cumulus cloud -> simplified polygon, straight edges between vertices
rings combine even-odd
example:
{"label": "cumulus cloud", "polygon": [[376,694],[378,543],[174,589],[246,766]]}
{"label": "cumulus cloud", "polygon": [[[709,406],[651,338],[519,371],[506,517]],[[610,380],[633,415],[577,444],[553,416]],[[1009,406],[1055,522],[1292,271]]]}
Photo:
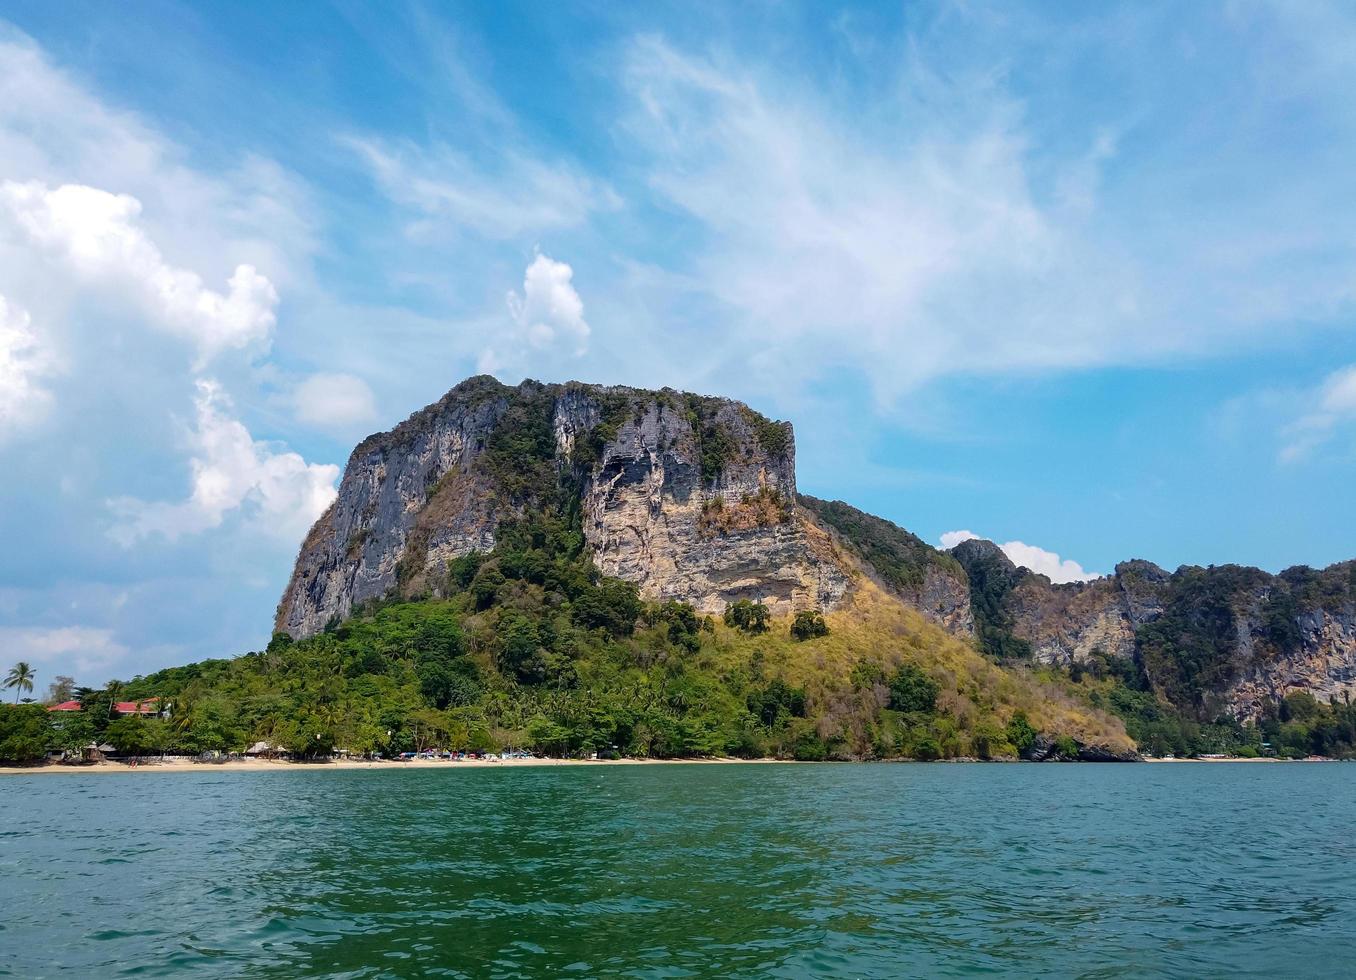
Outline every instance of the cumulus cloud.
{"label": "cumulus cloud", "polygon": [[221,526],[229,512],[245,510],[263,529],[284,540],[298,540],[335,498],[339,468],[332,464],[309,464],[296,452],[281,451],[253,439],[247,428],[230,414],[232,404],[215,381],[200,379],[197,383],[196,424],[187,435],[191,453],[192,491],[182,503],[150,502],[124,497],[109,502],[117,521],[109,533],[125,547],[158,533],[170,541]]}
{"label": "cumulus cloud", "polygon": [[136,198],[83,185],[67,184],[52,188],[39,181],[0,183],[0,209],[30,242],[63,263],[80,281],[124,291],[161,328],[185,338],[197,347],[200,365],[225,349],[267,344],[276,321],[277,292],[270,281],[249,264],[237,265],[224,293],[208,289],[197,272],[169,265],[140,224],[141,204]]}
{"label": "cumulus cloud", "polygon": [[526,270],[522,294],[511,290],[507,295],[507,306],[514,325],[500,344],[487,349],[481,354],[479,370],[491,373],[499,369],[520,363],[533,352],[559,352],[580,356],[586,352],[591,331],[585,319],[582,300],[572,284],[573,268],[539,252]]}
{"label": "cumulus cloud", "polygon": [[1306,458],[1331,439],[1340,428],[1356,421],[1356,365],[1350,365],[1330,374],[1313,390],[1300,393],[1299,400],[1305,406],[1304,413],[1284,429],[1285,443],[1280,453],[1281,462],[1296,462]]}
{"label": "cumulus cloud", "polygon": [[30,626],[2,626],[0,630],[0,646],[12,660],[26,660],[39,666],[51,664],[58,670],[64,672],[74,670],[77,674],[84,675],[105,669],[129,653],[129,648],[115,639],[112,630],[85,626],[42,627]]}
{"label": "cumulus cloud", "polygon": [[53,355],[34,332],[27,311],[12,306],[0,295],[0,442],[40,421],[52,407],[52,393],[41,383],[54,369]]}
{"label": "cumulus cloud", "polygon": [[948,550],[967,540],[975,540],[980,539],[980,536],[969,530],[956,530],[943,533],[940,537],[940,543],[942,548]]}
{"label": "cumulus cloud", "polygon": [[309,376],[299,384],[293,394],[295,413],[299,421],[323,430],[344,432],[372,422],[377,415],[374,393],[364,380],[352,375],[320,373]]}
{"label": "cumulus cloud", "polygon": [[[1079,563],[1069,559],[1063,559],[1056,553],[1019,541],[1010,541],[997,545],[1014,564],[1045,576],[1055,583],[1085,582],[1100,578],[1101,574],[1086,572]],[[949,550],[964,541],[978,539],[982,537],[969,530],[956,530],[943,533],[939,538],[942,547]]]}

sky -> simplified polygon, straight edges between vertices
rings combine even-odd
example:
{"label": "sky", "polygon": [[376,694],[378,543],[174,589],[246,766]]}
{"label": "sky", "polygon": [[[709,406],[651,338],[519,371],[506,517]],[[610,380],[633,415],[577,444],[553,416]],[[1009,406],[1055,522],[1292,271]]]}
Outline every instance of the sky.
{"label": "sky", "polygon": [[1356,555],[1356,9],[1342,3],[660,3],[274,4],[60,2],[0,5],[0,468],[0,662],[31,661],[42,685],[60,672],[88,684],[262,647],[303,533],[332,498],[350,449],[363,435],[390,427],[470,374],[679,388],[735,397],[795,425],[800,490],[853,503],[947,547],[971,535],[995,539],[1017,561],[1064,582],[1104,573],[1129,557],[1180,564],[1324,565]]}

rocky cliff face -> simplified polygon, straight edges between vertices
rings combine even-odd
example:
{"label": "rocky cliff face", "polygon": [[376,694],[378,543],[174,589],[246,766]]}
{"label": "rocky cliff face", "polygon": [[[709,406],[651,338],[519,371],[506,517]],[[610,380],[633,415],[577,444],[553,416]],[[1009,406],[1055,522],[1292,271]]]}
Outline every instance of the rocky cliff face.
{"label": "rocky cliff face", "polygon": [[977,636],[993,655],[1028,655],[1039,662],[1067,666],[1109,659],[1132,662],[1155,691],[1207,721],[1223,713],[1242,719],[1256,718],[1263,706],[1295,690],[1307,690],[1326,702],[1356,693],[1356,562],[1317,571],[1299,567],[1274,576],[1257,569],[1228,566],[1207,569],[1185,566],[1172,574],[1144,560],[1119,563],[1113,575],[1087,583],[1054,585],[1045,577],[1016,566],[990,541],[966,541],[952,550],[970,580]]}
{"label": "rocky cliff face", "polygon": [[772,422],[737,402],[674,392],[526,382],[514,389],[482,376],[468,380],[390,432],[367,438],[351,455],[335,502],[309,533],[279,607],[276,628],[297,637],[314,634],[370,599],[441,592],[450,560],[469,552],[492,550],[498,525],[563,492],[576,500],[583,533],[602,572],[637,583],[645,597],[688,600],[705,612],[717,613],[736,598],[760,599],[779,613],[810,607],[833,608],[848,586],[850,571],[829,538],[796,504],[793,432],[789,424]]}

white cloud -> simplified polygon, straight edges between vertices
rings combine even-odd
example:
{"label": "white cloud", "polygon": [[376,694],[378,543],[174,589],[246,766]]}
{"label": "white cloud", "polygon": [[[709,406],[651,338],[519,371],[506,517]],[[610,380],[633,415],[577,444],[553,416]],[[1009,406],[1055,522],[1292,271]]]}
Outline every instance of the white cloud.
{"label": "white cloud", "polygon": [[[1056,553],[1019,541],[1010,541],[997,545],[1014,564],[1047,577],[1054,583],[1086,582],[1102,577],[1099,573],[1086,572],[1079,563],[1069,559],[1063,559]],[[965,541],[979,539],[980,536],[969,530],[956,530],[943,533],[940,537],[941,546],[948,550]]]}
{"label": "white cloud", "polygon": [[140,225],[141,203],[133,197],[72,183],[52,188],[38,181],[0,183],[0,206],[30,242],[59,260],[82,281],[125,291],[155,324],[196,344],[201,364],[225,349],[266,346],[276,321],[277,293],[270,281],[249,264],[238,265],[229,280],[226,295],[207,288],[198,273],[169,265]]}
{"label": "white cloud", "polygon": [[320,373],[310,376],[296,387],[293,397],[297,420],[324,430],[344,432],[372,422],[377,416],[375,398],[369,386],[361,379],[352,375]]}
{"label": "white cloud", "polygon": [[317,246],[311,222],[300,205],[306,204],[305,188],[272,161],[248,155],[235,167],[211,174],[187,165],[188,154],[134,113],[122,109],[87,90],[75,77],[53,64],[42,49],[25,36],[0,28],[0,178],[22,182],[37,180],[51,186],[70,184],[106,188],[135,197],[143,206],[147,235],[180,266],[201,270],[218,268],[223,279],[238,265],[248,263],[265,270],[276,285],[305,275],[297,263]]}
{"label": "white cloud", "polygon": [[0,442],[40,421],[50,411],[53,401],[52,394],[40,382],[55,369],[53,356],[34,331],[27,311],[9,305],[4,297],[0,295]]}
{"label": "white cloud", "polygon": [[[1356,304],[1349,268],[1356,257],[1356,233],[1328,219],[1336,200],[1349,196],[1350,172],[1331,165],[1302,184],[1280,180],[1258,187],[1233,179],[1209,196],[1196,192],[1215,173],[1251,172],[1243,152],[1275,147],[1266,122],[1289,118],[1289,110],[1239,71],[1228,95],[1260,119],[1208,160],[1173,156],[1197,139],[1168,105],[1150,124],[1130,95],[1097,117],[1057,118],[1061,139],[1050,141],[1043,111],[1064,108],[1046,92],[1029,95],[1046,100],[1029,106],[1011,77],[1001,24],[1012,19],[975,10],[958,16],[975,29],[974,43],[939,56],[912,35],[892,61],[898,74],[881,78],[868,107],[842,104],[843,88],[811,88],[769,65],[688,54],[653,36],[634,41],[623,78],[635,105],[626,123],[652,188],[675,213],[689,276],[693,329],[709,331],[692,348],[739,377],[775,378],[778,389],[801,388],[842,368],[862,373],[885,404],[925,382],[947,376],[1065,370],[1117,364],[1158,364],[1278,341],[1275,323],[1341,324]],[[1145,199],[1173,208],[1174,221],[1139,221]],[[1165,155],[1148,164],[1125,165],[1123,155],[1143,154],[1151,144]],[[1343,259],[1315,265],[1306,259],[1319,250]]]}
{"label": "white cloud", "polygon": [[373,139],[348,138],[341,141],[361,158],[383,192],[394,202],[420,213],[424,217],[408,227],[414,235],[435,231],[443,224],[465,228],[491,239],[506,239],[583,224],[593,212],[616,209],[621,201],[611,189],[566,164],[548,164],[516,151],[505,151],[491,164],[480,165],[448,147],[426,152],[407,146],[396,149]]}
{"label": "white cloud", "polygon": [[1313,390],[1301,393],[1298,398],[1305,407],[1304,413],[1284,428],[1283,433],[1286,440],[1279,457],[1282,462],[1296,462],[1306,458],[1329,441],[1337,430],[1356,421],[1356,365],[1351,365],[1331,373]]}
{"label": "white cloud", "polygon": [[571,266],[539,253],[526,269],[522,294],[510,290],[507,296],[507,305],[515,327],[502,338],[502,342],[483,351],[479,364],[480,371],[491,373],[507,366],[519,364],[533,353],[566,353],[579,357],[586,352],[591,331],[585,319],[582,300],[572,284],[573,270]]}
{"label": "white cloud", "polygon": [[[53,673],[74,671],[81,675],[103,670],[129,653],[128,647],[116,640],[111,629],[84,626],[44,627],[18,626],[2,626],[0,630],[0,646],[12,660],[25,660],[39,666],[53,664]],[[40,678],[42,684],[52,678]],[[36,696],[39,685],[35,685]]]}
{"label": "white cloud", "polygon": [[980,536],[969,530],[957,530],[945,532],[940,536],[941,547],[948,550],[967,540],[978,540]]}
{"label": "white cloud", "polygon": [[245,509],[264,530],[283,540],[298,540],[335,498],[339,468],[331,464],[309,464],[296,452],[280,451],[254,439],[246,427],[230,415],[231,403],[215,382],[201,379],[197,382],[196,427],[187,435],[191,452],[192,490],[188,499],[178,503],[148,502],[126,497],[109,502],[117,521],[110,534],[125,547],[156,533],[170,540],[221,526],[228,513]]}

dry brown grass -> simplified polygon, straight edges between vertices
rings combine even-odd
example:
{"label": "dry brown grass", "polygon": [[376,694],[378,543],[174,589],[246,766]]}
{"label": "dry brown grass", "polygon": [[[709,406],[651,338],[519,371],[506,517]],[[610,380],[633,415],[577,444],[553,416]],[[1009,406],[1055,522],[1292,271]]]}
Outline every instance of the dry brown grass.
{"label": "dry brown grass", "polygon": [[985,658],[969,642],[952,635],[888,595],[864,577],[859,577],[844,605],[825,616],[830,635],[798,643],[789,637],[789,618],[772,620],[770,633],[755,637],[718,625],[714,652],[718,664],[731,670],[748,664],[756,653],[761,653],[764,673],[804,689],[813,704],[847,703],[853,698],[851,672],[861,661],[875,662],[889,672],[905,661],[919,666],[940,684],[939,707],[954,718],[962,731],[972,731],[983,722],[1005,726],[1016,712],[1023,711],[1036,729],[1054,736],[1068,735],[1083,743],[1120,750],[1135,748],[1119,719],[1095,709],[1069,692],[1023,668],[1005,669]]}

